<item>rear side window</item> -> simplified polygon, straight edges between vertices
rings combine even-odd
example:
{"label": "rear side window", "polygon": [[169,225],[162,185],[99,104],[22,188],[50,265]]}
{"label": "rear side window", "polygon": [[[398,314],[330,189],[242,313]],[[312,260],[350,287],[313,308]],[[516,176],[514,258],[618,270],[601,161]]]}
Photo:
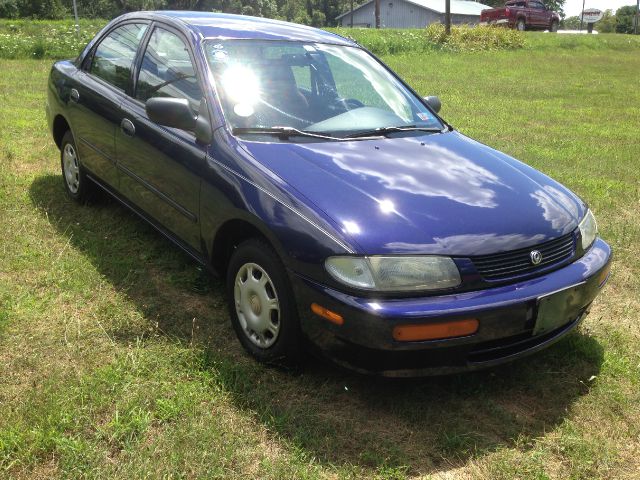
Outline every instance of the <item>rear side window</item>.
{"label": "rear side window", "polygon": [[196,70],[191,60],[187,46],[179,36],[161,28],[156,28],[152,34],[145,52],[139,74],[136,90],[136,98],[144,102],[150,98],[157,97],[185,98],[189,101],[194,111],[198,111],[202,97],[202,93],[197,80]]}
{"label": "rear side window", "polygon": [[134,23],[124,25],[115,29],[104,38],[96,48],[90,68],[90,73],[100,78],[122,90],[126,90],[128,84],[135,55],[147,27],[147,24],[139,24]]}

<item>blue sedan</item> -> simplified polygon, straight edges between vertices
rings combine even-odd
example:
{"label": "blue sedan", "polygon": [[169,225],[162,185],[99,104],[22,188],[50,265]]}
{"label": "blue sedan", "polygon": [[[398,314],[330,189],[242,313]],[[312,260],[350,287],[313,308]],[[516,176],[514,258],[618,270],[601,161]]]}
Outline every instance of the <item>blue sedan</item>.
{"label": "blue sedan", "polygon": [[63,182],[69,196],[84,204],[98,189],[108,192],[226,282],[231,322],[243,347],[260,362],[277,364],[297,362],[309,349],[353,370],[391,376],[438,374],[479,369],[531,354],[561,339],[578,325],[609,276],[611,249],[597,234],[596,220],[584,201],[565,187],[527,165],[459,133],[438,115],[441,102],[435,97],[422,98],[383,63],[351,40],[321,30],[278,21],[231,15],[164,11],[126,14],[110,22],[74,61],[60,61],[53,66],[48,83],[47,117],[55,142],[60,149]]}

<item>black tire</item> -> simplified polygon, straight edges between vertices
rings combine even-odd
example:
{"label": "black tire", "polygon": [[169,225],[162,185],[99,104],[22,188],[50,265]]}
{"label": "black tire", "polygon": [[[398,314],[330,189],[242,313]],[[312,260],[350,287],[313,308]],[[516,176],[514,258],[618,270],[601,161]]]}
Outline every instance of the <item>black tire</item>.
{"label": "black tire", "polygon": [[[232,325],[240,342],[247,352],[260,362],[268,364],[289,367],[298,365],[302,358],[302,337],[293,292],[283,264],[271,246],[259,239],[250,239],[241,243],[232,254],[227,271],[227,290],[228,304]],[[260,291],[260,286],[254,284],[257,290],[252,292],[248,274],[252,271],[251,283],[263,278],[260,270],[266,274],[265,283],[272,287],[264,286],[264,292]],[[278,305],[278,312],[266,305],[275,298]],[[263,321],[268,323],[270,329],[277,325],[277,335],[273,335],[264,325]],[[237,279],[241,282],[236,284]]]}
{"label": "black tire", "polygon": [[559,24],[558,23],[557,21],[553,21],[551,24],[549,31],[553,33],[557,33]]}
{"label": "black tire", "polygon": [[69,129],[64,135],[60,144],[62,180],[68,195],[74,200],[79,203],[85,203],[94,197],[96,186],[87,176],[80,162],[75,142],[72,134]]}
{"label": "black tire", "polygon": [[518,19],[516,23],[516,30],[521,31],[525,31],[526,29],[526,24],[524,19]]}

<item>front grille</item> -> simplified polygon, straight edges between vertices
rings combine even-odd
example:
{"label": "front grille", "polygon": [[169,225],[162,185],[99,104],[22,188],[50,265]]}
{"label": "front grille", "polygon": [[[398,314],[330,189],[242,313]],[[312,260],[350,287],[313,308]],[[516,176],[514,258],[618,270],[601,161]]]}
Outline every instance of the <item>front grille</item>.
{"label": "front grille", "polygon": [[[500,280],[532,273],[561,263],[571,258],[575,250],[575,242],[573,232],[562,237],[535,246],[503,253],[471,257],[472,262],[480,275],[486,280]],[[534,250],[538,250],[542,255],[542,261],[537,265],[533,265],[530,258],[530,253]]]}

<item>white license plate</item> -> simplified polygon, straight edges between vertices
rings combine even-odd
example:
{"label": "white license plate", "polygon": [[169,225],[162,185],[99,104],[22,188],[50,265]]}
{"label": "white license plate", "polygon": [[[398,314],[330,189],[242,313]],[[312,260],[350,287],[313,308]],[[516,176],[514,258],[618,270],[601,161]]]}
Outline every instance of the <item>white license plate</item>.
{"label": "white license plate", "polygon": [[584,282],[553,293],[538,298],[537,317],[533,332],[534,336],[550,332],[564,325],[577,318],[583,306],[583,297],[582,293]]}

